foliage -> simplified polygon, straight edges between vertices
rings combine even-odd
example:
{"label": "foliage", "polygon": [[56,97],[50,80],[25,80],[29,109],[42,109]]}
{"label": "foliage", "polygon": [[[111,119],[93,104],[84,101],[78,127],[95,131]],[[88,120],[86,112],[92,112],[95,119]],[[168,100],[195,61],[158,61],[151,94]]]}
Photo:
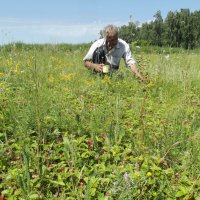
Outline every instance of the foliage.
{"label": "foliage", "polygon": [[199,199],[200,191],[199,173],[200,165],[199,145],[200,133],[200,113],[199,54],[194,51],[175,50],[162,48],[140,49],[131,46],[140,70],[150,79],[150,83],[140,83],[133,77],[128,68],[124,67],[122,62],[119,71],[112,78],[95,76],[85,69],[82,65],[82,59],[88,49],[87,45],[78,46],[64,45],[37,45],[12,44],[1,47],[0,56],[0,184],[0,197],[8,199],[140,199]]}
{"label": "foliage", "polygon": [[130,21],[128,25],[124,25],[119,28],[119,33],[120,37],[130,43],[137,41],[138,45],[154,45],[162,47],[162,46],[173,47],[179,47],[187,49],[191,49],[199,47],[200,43],[200,11],[196,11],[192,12],[188,9],[182,9],[179,11],[169,11],[165,19],[163,19],[160,11],[157,11],[154,16],[154,20],[148,22],[142,23],[139,27],[138,23],[131,22]]}

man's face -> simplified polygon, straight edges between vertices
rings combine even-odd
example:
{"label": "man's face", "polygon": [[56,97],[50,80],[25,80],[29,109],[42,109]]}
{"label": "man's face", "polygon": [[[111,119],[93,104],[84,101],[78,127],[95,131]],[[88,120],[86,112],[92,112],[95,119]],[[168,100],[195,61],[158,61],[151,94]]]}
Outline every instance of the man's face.
{"label": "man's face", "polygon": [[106,38],[106,40],[108,44],[108,46],[112,48],[116,45],[118,40],[118,36],[114,35],[108,35]]}

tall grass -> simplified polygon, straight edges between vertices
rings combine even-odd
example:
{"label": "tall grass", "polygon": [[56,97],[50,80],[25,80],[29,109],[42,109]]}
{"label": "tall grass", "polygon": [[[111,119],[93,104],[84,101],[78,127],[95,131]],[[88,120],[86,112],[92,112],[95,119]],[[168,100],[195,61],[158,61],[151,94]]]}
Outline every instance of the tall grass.
{"label": "tall grass", "polygon": [[1,46],[0,51],[0,143],[0,172],[0,190],[7,198],[28,199],[103,199],[107,198],[114,199],[166,199],[191,198],[198,199],[200,185],[198,179],[200,158],[199,154],[200,114],[199,108],[200,88],[199,78],[200,62],[199,55],[193,51],[172,52],[163,50],[158,53],[150,52],[134,51],[136,60],[141,71],[149,76],[150,82],[146,84],[138,82],[122,62],[120,69],[112,78],[95,76],[83,67],[82,59],[89,48],[89,45],[35,45],[15,44],[11,45]]}

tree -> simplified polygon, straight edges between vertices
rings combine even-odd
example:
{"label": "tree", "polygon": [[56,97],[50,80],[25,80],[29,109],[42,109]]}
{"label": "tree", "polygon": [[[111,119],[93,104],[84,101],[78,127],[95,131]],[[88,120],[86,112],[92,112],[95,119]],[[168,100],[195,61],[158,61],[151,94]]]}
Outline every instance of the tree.
{"label": "tree", "polygon": [[119,36],[123,39],[129,43],[136,41],[140,45],[147,44],[161,46],[166,45],[172,47],[182,47],[187,49],[191,48],[200,47],[200,11],[196,11],[192,13],[189,9],[181,9],[178,13],[178,11],[173,12],[169,11],[164,21],[160,11],[157,11],[154,16],[154,21],[143,23],[139,28],[138,24],[134,23],[130,20],[129,24],[119,27]]}
{"label": "tree", "polygon": [[175,12],[170,11],[170,13],[169,11],[165,20],[166,30],[166,34],[169,46],[172,47],[174,47],[179,46],[178,41],[179,34],[178,32],[179,26],[177,22],[177,13]]}
{"label": "tree", "polygon": [[191,29],[192,27],[191,22],[190,13],[189,9],[181,9],[181,11],[179,13],[179,17],[181,28],[180,26],[181,34],[181,47],[183,47],[187,49],[190,48],[192,48],[193,36]]}
{"label": "tree", "polygon": [[131,43],[134,39],[134,38],[137,33],[137,25],[133,22],[129,22],[129,24],[127,25],[121,26],[119,29],[119,37],[123,39],[128,43]]}
{"label": "tree", "polygon": [[162,46],[162,37],[164,28],[162,27],[164,27],[163,24],[163,19],[161,15],[161,11],[159,9],[159,12],[158,10],[154,16],[155,20],[153,23],[153,27],[151,28],[153,28],[152,32],[153,30],[153,35],[154,39],[153,44],[155,45]]}
{"label": "tree", "polygon": [[148,44],[152,44],[152,45],[154,44],[153,31],[152,32],[153,26],[153,22],[147,23],[148,22],[144,23],[143,23],[141,28],[139,28],[139,33],[137,38],[140,42],[141,44],[139,45]]}
{"label": "tree", "polygon": [[190,20],[191,30],[193,38],[192,37],[193,41],[190,43],[192,44],[192,48],[197,47],[199,47],[200,45],[200,11],[196,11],[193,13],[191,13]]}

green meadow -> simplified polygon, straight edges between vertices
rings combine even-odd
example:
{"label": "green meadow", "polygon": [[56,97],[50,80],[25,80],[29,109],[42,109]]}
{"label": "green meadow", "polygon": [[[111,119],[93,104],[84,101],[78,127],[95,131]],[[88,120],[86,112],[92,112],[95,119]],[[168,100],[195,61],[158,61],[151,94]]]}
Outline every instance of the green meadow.
{"label": "green meadow", "polygon": [[112,78],[95,75],[85,68],[82,60],[88,50],[89,45],[27,45],[18,43],[0,46],[0,197],[10,200],[20,199],[60,199],[75,200],[79,199],[118,200],[200,200],[200,61],[199,50],[185,50],[179,49],[144,47],[138,48],[131,46],[132,51],[141,72],[148,77],[149,82],[145,83],[138,81],[124,64],[123,59],[120,64],[120,69]]}

